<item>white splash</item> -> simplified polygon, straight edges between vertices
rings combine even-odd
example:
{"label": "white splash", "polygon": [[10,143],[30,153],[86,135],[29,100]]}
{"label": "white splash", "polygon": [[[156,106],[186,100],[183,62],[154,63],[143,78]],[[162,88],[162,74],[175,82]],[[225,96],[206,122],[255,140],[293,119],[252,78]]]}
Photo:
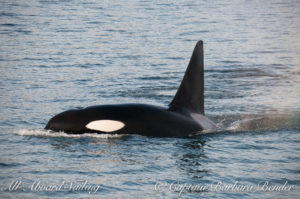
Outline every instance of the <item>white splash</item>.
{"label": "white splash", "polygon": [[248,131],[273,130],[283,128],[294,128],[299,125],[298,124],[297,120],[298,116],[294,114],[290,113],[285,113],[274,112],[270,113],[266,113],[258,115],[252,114],[254,115],[247,115],[241,116],[238,120],[231,123],[229,127],[226,128],[226,130],[233,131]]}
{"label": "white splash", "polygon": [[54,132],[50,130],[38,129],[18,129],[20,130],[16,130],[15,133],[22,136],[32,136],[51,137],[58,137],[77,138],[87,137],[96,138],[107,139],[112,138],[119,138],[123,136],[124,135],[116,134],[99,134],[93,133],[75,134],[68,134],[64,132]]}

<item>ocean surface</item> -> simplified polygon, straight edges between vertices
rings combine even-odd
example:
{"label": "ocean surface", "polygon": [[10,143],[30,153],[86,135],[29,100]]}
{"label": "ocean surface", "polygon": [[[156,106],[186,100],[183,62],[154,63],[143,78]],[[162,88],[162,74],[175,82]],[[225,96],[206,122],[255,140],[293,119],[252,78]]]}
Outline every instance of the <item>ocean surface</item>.
{"label": "ocean surface", "polygon": [[[245,1],[241,0],[193,1],[122,1],[64,0],[0,0],[0,198],[193,198],[300,198],[300,2],[291,0]],[[136,135],[70,135],[43,130],[48,120],[56,114],[69,109],[104,104],[133,103],[145,103],[167,107],[179,86],[194,47],[198,40],[204,40],[205,66],[205,114],[219,126],[219,131],[186,139],[176,138],[153,138]]]}

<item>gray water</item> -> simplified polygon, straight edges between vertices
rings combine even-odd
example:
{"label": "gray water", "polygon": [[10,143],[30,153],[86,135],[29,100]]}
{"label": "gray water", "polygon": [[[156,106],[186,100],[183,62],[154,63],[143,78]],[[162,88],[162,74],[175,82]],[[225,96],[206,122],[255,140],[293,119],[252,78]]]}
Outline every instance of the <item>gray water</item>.
{"label": "gray water", "polygon": [[[280,0],[252,1],[133,1],[92,1],[68,0],[60,1],[36,0],[20,1],[0,0],[0,147],[0,198],[7,198],[252,198],[300,198],[300,136],[300,2]],[[74,108],[105,104],[130,103],[147,103],[166,107],[174,95],[182,78],[195,44],[199,39],[204,40],[205,56],[205,113],[223,130],[188,139],[170,138],[151,138],[139,136],[93,135],[72,136],[43,130],[48,120],[57,113]],[[275,191],[274,186],[281,187]]]}

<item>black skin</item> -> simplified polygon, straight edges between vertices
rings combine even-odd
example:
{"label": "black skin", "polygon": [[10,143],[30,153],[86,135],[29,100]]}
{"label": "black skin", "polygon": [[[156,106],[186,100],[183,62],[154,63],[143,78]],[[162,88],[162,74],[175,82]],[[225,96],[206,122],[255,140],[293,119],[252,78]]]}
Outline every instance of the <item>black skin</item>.
{"label": "black skin", "polygon": [[[79,134],[88,133],[117,134],[137,134],[145,136],[158,137],[188,137],[193,134],[203,130],[201,126],[191,118],[164,108],[150,105],[140,104],[122,104],[118,105],[104,105],[88,107],[84,109],[72,110],[63,112],[53,117],[44,128],[55,131],[63,131],[67,133]],[[91,130],[85,127],[87,124],[96,120],[116,120],[124,123],[126,125],[122,129],[108,133],[99,131]]]}

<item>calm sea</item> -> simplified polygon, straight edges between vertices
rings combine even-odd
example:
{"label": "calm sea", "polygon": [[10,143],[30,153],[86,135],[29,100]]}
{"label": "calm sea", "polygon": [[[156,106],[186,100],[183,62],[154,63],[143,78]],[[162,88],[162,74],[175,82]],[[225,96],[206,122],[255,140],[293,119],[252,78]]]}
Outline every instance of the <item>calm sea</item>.
{"label": "calm sea", "polygon": [[[125,1],[61,0],[0,0],[0,166],[0,198],[214,198],[300,198],[300,23],[300,2],[291,0],[245,1],[241,0],[223,1]],[[74,108],[105,104],[130,103],[147,103],[166,107],[173,97],[179,85],[196,42],[204,39],[205,51],[205,83],[206,114],[223,130],[188,139],[168,138],[151,138],[139,136],[114,136],[94,135],[71,136],[63,133],[53,133],[43,130],[48,120],[57,113]]]}

